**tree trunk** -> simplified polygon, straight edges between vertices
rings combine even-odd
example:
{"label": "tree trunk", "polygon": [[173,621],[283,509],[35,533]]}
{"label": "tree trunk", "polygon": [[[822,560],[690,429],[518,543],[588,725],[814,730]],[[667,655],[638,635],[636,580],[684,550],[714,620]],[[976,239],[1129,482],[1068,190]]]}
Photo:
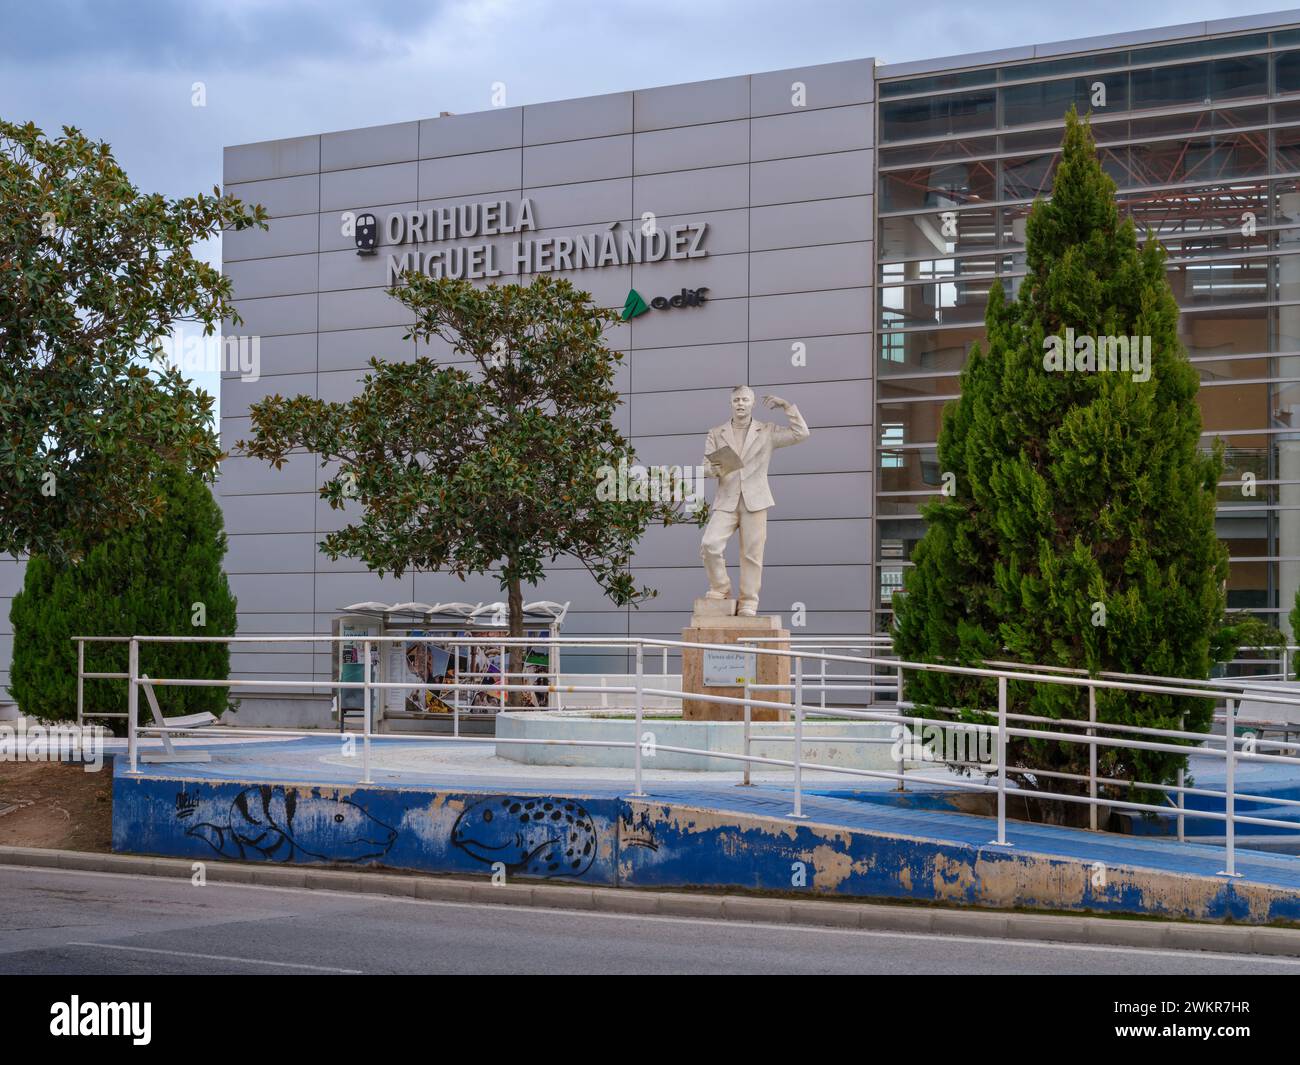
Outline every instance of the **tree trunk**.
{"label": "tree trunk", "polygon": [[[522,586],[518,578],[511,578],[508,582],[508,613],[509,635],[512,639],[524,637]],[[515,685],[525,683],[525,678],[518,675],[524,672],[525,648],[521,645],[512,645],[507,656],[509,677],[508,684]],[[527,705],[526,693],[522,691],[509,691],[507,702],[511,708],[521,708]]]}

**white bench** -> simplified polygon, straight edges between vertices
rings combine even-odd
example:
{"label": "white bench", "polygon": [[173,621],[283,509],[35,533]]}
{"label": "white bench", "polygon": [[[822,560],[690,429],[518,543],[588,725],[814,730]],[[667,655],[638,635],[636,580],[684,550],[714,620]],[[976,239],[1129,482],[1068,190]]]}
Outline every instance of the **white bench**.
{"label": "white bench", "polygon": [[[1284,741],[1289,741],[1293,734],[1300,735],[1300,682],[1266,681],[1248,681],[1251,691],[1244,692],[1239,700],[1227,699],[1230,712],[1234,701],[1238,704],[1231,720],[1235,726],[1252,728],[1262,733],[1269,732],[1281,733]],[[1252,691],[1258,695],[1294,696],[1298,702],[1292,705],[1263,701],[1251,698]]]}
{"label": "white bench", "polygon": [[[208,711],[165,719],[160,709],[153,687],[147,675],[141,675],[142,686],[155,725],[160,728],[203,728],[216,724],[217,718]],[[194,763],[211,762],[210,752],[197,750],[177,750],[167,732],[161,732],[163,751],[142,750],[139,755],[141,762],[152,763],[188,762]]]}

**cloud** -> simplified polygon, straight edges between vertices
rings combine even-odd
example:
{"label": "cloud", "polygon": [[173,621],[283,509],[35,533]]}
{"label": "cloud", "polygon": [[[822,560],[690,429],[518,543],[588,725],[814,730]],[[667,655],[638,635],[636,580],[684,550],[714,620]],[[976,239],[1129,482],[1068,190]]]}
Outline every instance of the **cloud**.
{"label": "cloud", "polygon": [[220,69],[251,69],[265,63],[291,64],[300,60],[390,59],[408,54],[408,39],[438,17],[443,5],[417,0],[368,0],[364,3],[343,3],[336,0],[231,0],[221,3],[177,3],[173,0],[45,0],[7,7],[0,42],[0,61],[27,69],[84,60],[158,70],[191,66],[200,55],[206,67]]}

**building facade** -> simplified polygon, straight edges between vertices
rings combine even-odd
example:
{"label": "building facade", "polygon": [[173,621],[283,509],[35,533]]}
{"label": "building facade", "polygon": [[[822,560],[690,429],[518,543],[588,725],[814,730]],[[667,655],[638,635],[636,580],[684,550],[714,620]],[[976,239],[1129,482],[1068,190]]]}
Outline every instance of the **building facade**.
{"label": "building facade", "polygon": [[1221,437],[1228,455],[1219,497],[1218,532],[1231,553],[1228,605],[1285,626],[1300,576],[1300,225],[1300,29],[1292,12],[877,70],[877,143],[876,624],[889,625],[891,593],[901,584],[911,550],[924,530],[917,506],[940,487],[935,445],[944,404],[956,395],[958,375],[971,345],[981,339],[988,287],[998,283],[1012,296],[1024,274],[1025,219],[1035,197],[1049,194],[1066,110],[1089,111],[1103,164],[1118,186],[1121,209],[1168,248],[1168,278],[1181,309],[1181,338],[1200,375],[1205,446]]}
{"label": "building facade", "polygon": [[[1187,351],[1201,374],[1206,447],[1218,435],[1228,447],[1218,526],[1232,557],[1229,605],[1284,620],[1300,575],[1300,11],[893,65],[868,59],[229,147],[223,163],[226,189],[269,210],[270,230],[226,234],[222,256],[244,324],[226,330],[257,340],[259,377],[231,368],[222,379],[221,432],[227,449],[249,432],[248,404],[273,393],[341,400],[356,393],[368,358],[414,359],[421,351],[402,337],[409,315],[383,291],[398,265],[504,283],[550,271],[619,309],[634,290],[652,307],[609,333],[622,352],[620,425],[646,464],[697,465],[708,428],[725,420],[730,386],[744,382],[797,403],[813,430],[809,442],[776,455],[762,608],[820,634],[886,631],[911,549],[923,531],[918,506],[941,486],[934,441],[970,345],[982,338],[985,299],[993,283],[1014,294],[1024,270],[1024,222],[1034,198],[1049,193],[1067,108],[1090,111],[1100,151],[1126,210],[1165,243]],[[306,454],[278,469],[237,455],[224,462],[218,489],[231,542],[227,564],[244,634],[325,631],[341,608],[362,601],[496,601],[502,593],[491,575],[462,581],[427,572],[380,580],[357,561],[326,559],[315,544],[349,518],[318,499],[321,470]],[[636,557],[636,576],[660,593],[638,609],[614,608],[578,564],[562,562],[524,597],[571,603],[565,634],[676,636],[705,585],[695,528],[650,529]],[[329,675],[329,655],[248,647],[233,656],[236,675]],[[21,567],[6,563],[4,596],[17,590]],[[349,228],[374,218],[373,249]]]}
{"label": "building facade", "polygon": [[[223,258],[244,323],[237,331],[260,337],[261,377],[223,379],[222,434],[227,447],[249,431],[248,404],[274,392],[341,400],[356,392],[368,358],[412,359],[422,350],[402,337],[410,314],[384,291],[399,266],[502,284],[546,273],[569,279],[604,305],[620,309],[634,289],[651,308],[610,330],[609,344],[623,351],[618,422],[645,465],[701,465],[706,431],[728,418],[730,388],[741,382],[796,403],[813,427],[810,441],[776,454],[771,482],[776,504],[769,530],[761,609],[787,616],[803,607],[809,632],[863,632],[871,625],[873,346],[875,63],[865,60],[413,122],[226,149],[225,186],[242,199],[266,204],[271,229],[226,235]],[[342,607],[359,602],[492,602],[503,598],[497,578],[418,573],[380,580],[355,560],[330,561],[316,547],[323,533],[348,520],[319,499],[320,468],[306,454],[277,469],[236,456],[224,462],[219,488],[232,544],[227,564],[245,632],[326,631]],[[635,557],[636,578],[659,593],[637,609],[615,607],[576,560],[562,560],[524,598],[570,603],[566,635],[680,635],[695,599],[707,590],[696,527],[649,529]],[[239,673],[328,670],[327,658],[253,651],[235,656]],[[347,219],[375,219],[376,254],[360,254]],[[451,350],[433,346],[429,355],[454,361]]]}

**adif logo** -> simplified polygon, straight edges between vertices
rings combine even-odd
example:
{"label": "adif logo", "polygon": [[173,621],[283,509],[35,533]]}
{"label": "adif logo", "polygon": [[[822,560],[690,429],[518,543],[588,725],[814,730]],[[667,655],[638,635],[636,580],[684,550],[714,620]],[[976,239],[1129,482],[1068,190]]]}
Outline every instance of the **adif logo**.
{"label": "adif logo", "polygon": [[51,1007],[50,1033],[54,1036],[130,1036],[134,1045],[148,1045],[151,1040],[151,1003],[112,1003],[80,1002],[79,996],[73,995],[70,1002],[56,1002]]}
{"label": "adif logo", "polygon": [[708,288],[703,287],[696,289],[681,288],[680,292],[670,297],[659,296],[652,299],[647,303],[637,290],[631,289],[628,294],[621,315],[622,320],[626,321],[639,316],[651,309],[662,310],[673,308],[698,307],[707,302]]}

